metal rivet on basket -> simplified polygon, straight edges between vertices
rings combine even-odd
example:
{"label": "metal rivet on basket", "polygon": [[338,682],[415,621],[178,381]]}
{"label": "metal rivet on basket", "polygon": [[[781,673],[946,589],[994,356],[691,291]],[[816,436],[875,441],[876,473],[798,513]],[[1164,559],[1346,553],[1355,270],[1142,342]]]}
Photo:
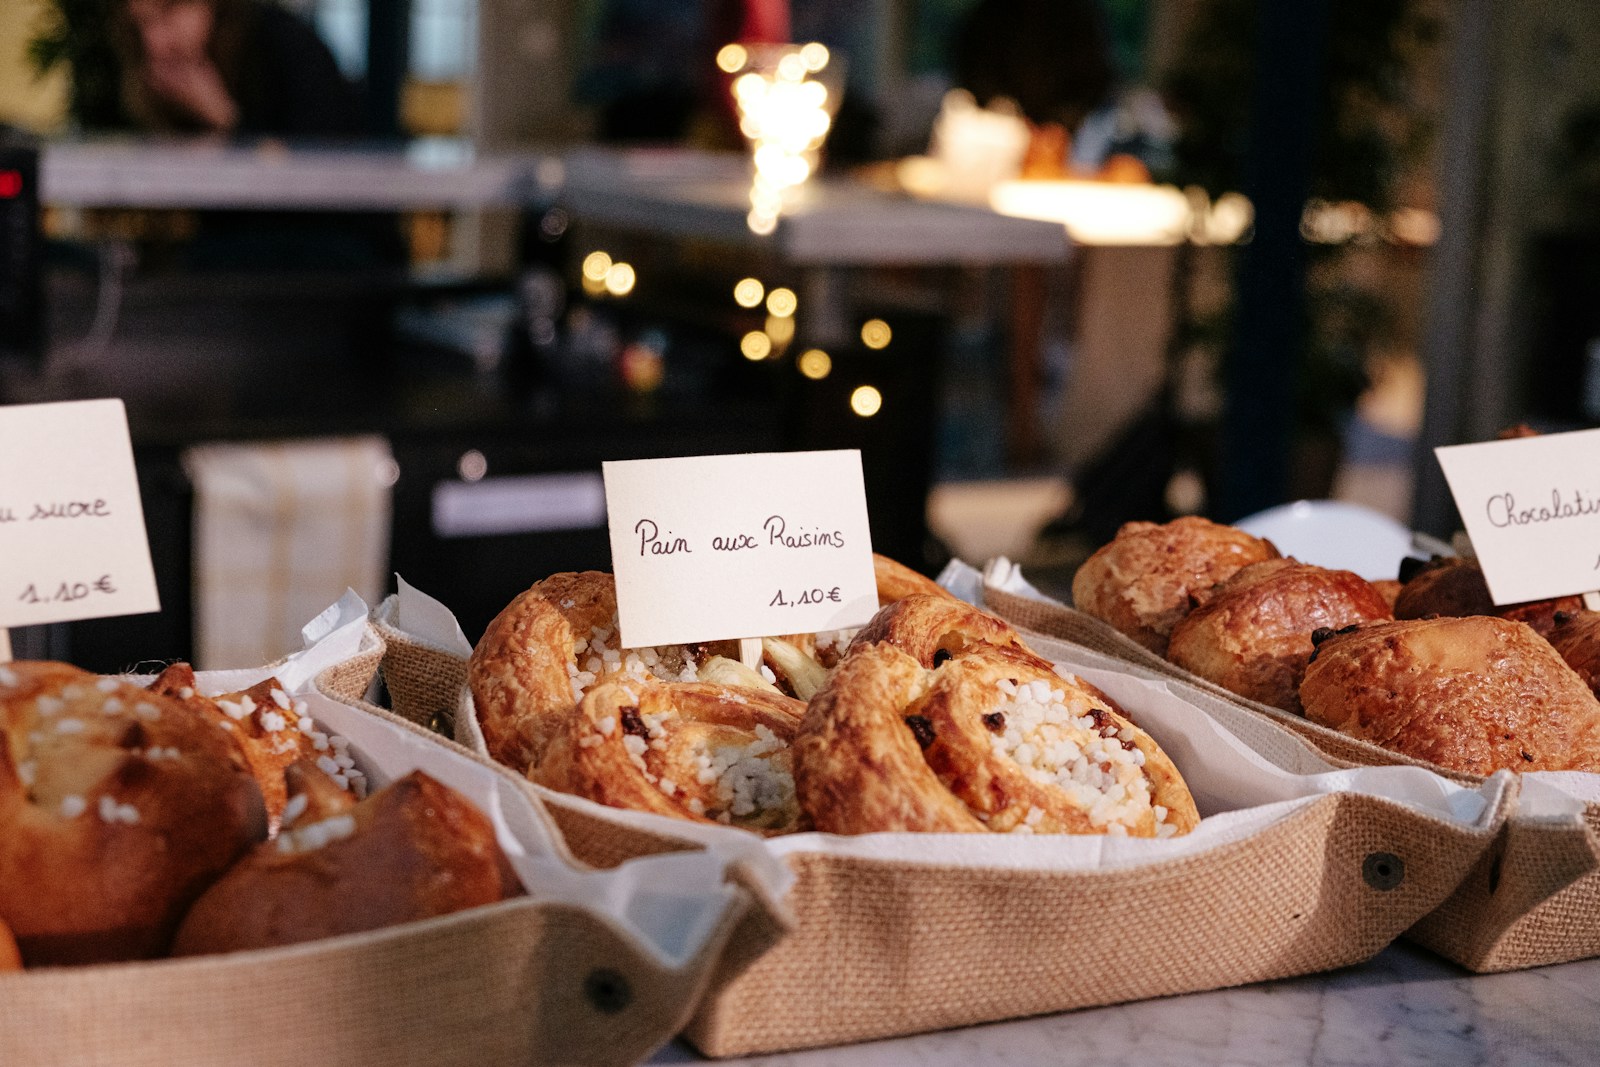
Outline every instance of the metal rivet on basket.
{"label": "metal rivet on basket", "polygon": [[1385,852],[1374,852],[1365,857],[1362,867],[1362,877],[1369,886],[1380,891],[1387,891],[1398,887],[1404,880],[1405,864],[1397,855]]}
{"label": "metal rivet on basket", "polygon": [[447,709],[441,709],[430,716],[427,724],[430,730],[443,736],[453,739],[455,735],[454,724],[454,712]]}
{"label": "metal rivet on basket", "polygon": [[599,1011],[608,1014],[616,1014],[628,1006],[632,998],[631,988],[626,978],[614,970],[602,968],[589,972],[584,981],[584,994]]}

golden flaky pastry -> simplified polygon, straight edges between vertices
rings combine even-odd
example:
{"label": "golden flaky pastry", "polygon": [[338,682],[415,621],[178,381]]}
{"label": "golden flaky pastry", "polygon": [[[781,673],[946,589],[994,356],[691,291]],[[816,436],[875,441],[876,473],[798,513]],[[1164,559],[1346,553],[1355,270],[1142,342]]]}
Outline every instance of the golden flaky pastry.
{"label": "golden flaky pastry", "polygon": [[1474,559],[1454,557],[1438,557],[1425,564],[1403,585],[1394,602],[1394,617],[1400,620],[1425,618],[1434,615],[1455,617],[1477,615],[1491,615],[1527,623],[1541,634],[1547,634],[1555,625],[1556,613],[1573,613],[1583,609],[1583,599],[1577,595],[1497,606],[1494,602],[1480,564]]}
{"label": "golden flaky pastry", "polygon": [[1184,833],[1198,823],[1198,812],[1178,771],[1149,736],[1128,722],[1098,690],[1039,666],[1036,657],[1019,648],[977,644],[929,669],[907,652],[887,643],[855,644],[821,693],[811,701],[795,744],[795,779],[800,802],[818,830],[848,834],[896,831],[1119,834],[1158,838]]}
{"label": "golden flaky pastry", "polygon": [[[537,766],[553,736],[566,728],[575,704],[591,686],[614,679],[692,681],[697,678],[697,661],[706,654],[706,646],[676,646],[627,650],[620,648],[614,580],[609,573],[592,571],[555,574],[537,583],[513,600],[490,624],[469,660],[468,680],[490,755],[518,771]],[[717,648],[724,654],[737,648]]]}
{"label": "golden flaky pastry", "polygon": [[1244,568],[1223,583],[1208,601],[1179,622],[1171,634],[1167,656],[1171,662],[1242,696],[1297,713],[1300,708],[1298,687],[1313,650],[1313,632],[1391,618],[1389,604],[1371,584],[1352,572],[1327,569],[1289,559],[1263,561]]}
{"label": "golden flaky pastry", "polygon": [[1574,612],[1558,612],[1553,617],[1554,626],[1545,636],[1567,664],[1580,676],[1593,692],[1600,696],[1600,612],[1582,610]]}
{"label": "golden flaky pastry", "polygon": [[1306,718],[1349,735],[1455,771],[1485,776],[1500,768],[1521,771],[1600,770],[1600,701],[1545,640],[1524,623],[1486,616],[1373,623],[1321,641],[1299,690]]}
{"label": "golden flaky pastry", "polygon": [[1279,553],[1270,542],[1199,517],[1184,517],[1165,524],[1131,522],[1123,525],[1110,543],[1101,547],[1075,573],[1072,591],[1076,608],[1103,621],[1159,655],[1165,655],[1169,636],[1178,621],[1209,598],[1213,587],[1249,564],[1279,557]]}
{"label": "golden flaky pastry", "polygon": [[[468,666],[468,683],[491,756],[521,771],[538,765],[552,737],[564,729],[575,705],[592,686],[616,680],[698,681],[700,668],[711,658],[736,659],[739,645],[735,641],[625,649],[620,646],[614,579],[609,573],[592,571],[551,575],[514,599],[490,624],[474,651]],[[763,643],[764,679],[748,678],[749,684],[809,699],[848,643],[849,632],[767,638]],[[913,571],[883,556],[873,557],[880,604],[892,602],[912,593],[949,597],[940,587]]]}
{"label": "golden flaky pastry", "polygon": [[1050,664],[1026,647],[1010,625],[972,605],[954,598],[914,594],[881,609],[853,639],[850,649],[880,643],[892,644],[909,655],[924,668],[937,668],[950,659],[981,647],[1003,648],[1011,650],[1040,669],[1049,670]]}
{"label": "golden flaky pastry", "polygon": [[626,681],[599,684],[584,696],[566,730],[555,735],[542,762],[528,774],[540,784],[612,806],[705,822],[718,822],[770,835],[805,828],[795,797],[790,746],[806,705],[777,693],[702,683]]}
{"label": "golden flaky pastry", "polygon": [[196,897],[268,831],[261,793],[231,732],[175,700],[120,679],[100,677],[58,662],[0,663],[0,920],[10,927],[29,966],[141,959],[164,955],[177,922]]}

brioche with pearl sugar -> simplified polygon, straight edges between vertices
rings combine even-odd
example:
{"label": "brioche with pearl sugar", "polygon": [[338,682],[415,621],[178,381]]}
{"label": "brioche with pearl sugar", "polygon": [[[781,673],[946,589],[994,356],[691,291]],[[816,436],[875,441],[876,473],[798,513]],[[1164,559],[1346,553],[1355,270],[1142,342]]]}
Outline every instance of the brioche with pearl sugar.
{"label": "brioche with pearl sugar", "polygon": [[196,897],[269,830],[261,794],[235,736],[181,701],[118,678],[101,677],[58,663],[18,662],[0,665],[0,921],[11,928],[28,966],[154,958],[164,954],[179,920]]}

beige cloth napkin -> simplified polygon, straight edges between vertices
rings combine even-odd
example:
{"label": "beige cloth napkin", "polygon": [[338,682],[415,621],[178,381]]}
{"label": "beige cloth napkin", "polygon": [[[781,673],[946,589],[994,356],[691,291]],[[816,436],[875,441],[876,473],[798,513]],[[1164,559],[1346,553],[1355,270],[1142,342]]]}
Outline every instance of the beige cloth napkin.
{"label": "beige cloth napkin", "polygon": [[371,603],[382,599],[386,584],[395,464],[387,441],[377,436],[321,440],[201,445],[187,451],[183,460],[195,493],[193,583],[196,666],[204,670],[227,669],[268,662],[301,647],[301,624],[350,588]]}

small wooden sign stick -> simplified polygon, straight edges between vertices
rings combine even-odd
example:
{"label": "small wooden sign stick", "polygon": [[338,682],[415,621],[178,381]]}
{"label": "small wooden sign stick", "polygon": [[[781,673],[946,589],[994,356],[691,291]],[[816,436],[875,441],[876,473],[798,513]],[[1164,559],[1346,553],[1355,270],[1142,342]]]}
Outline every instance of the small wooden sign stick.
{"label": "small wooden sign stick", "polygon": [[11,646],[8,629],[0,626],[0,664],[10,662],[12,658]]}
{"label": "small wooden sign stick", "polygon": [[1600,611],[1600,592],[1590,591],[1581,595],[1586,609],[1593,611]]}
{"label": "small wooden sign stick", "polygon": [[746,638],[739,641],[740,650],[739,654],[740,662],[751,669],[758,671],[761,663],[763,654],[762,641],[758,638]]}

